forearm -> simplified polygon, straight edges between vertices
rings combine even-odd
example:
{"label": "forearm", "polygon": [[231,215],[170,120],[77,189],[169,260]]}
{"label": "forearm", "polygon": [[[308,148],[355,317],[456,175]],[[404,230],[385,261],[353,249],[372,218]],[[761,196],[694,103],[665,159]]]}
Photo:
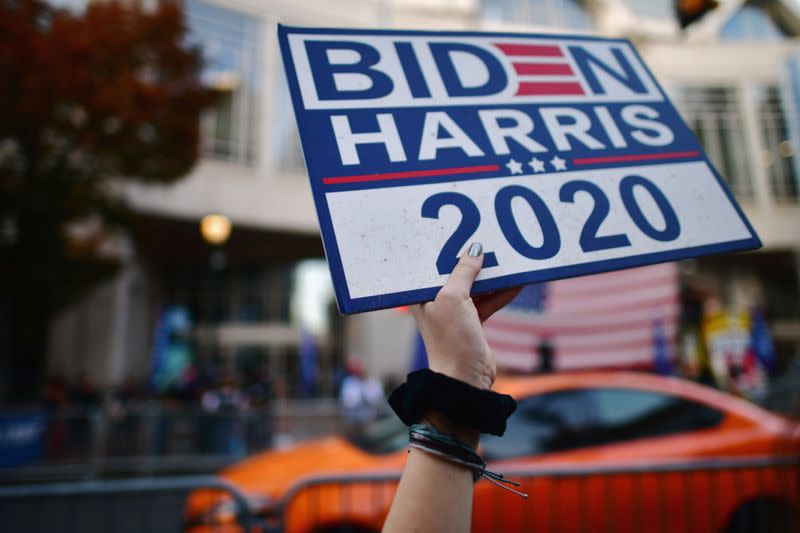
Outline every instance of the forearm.
{"label": "forearm", "polygon": [[474,479],[477,474],[486,475],[484,462],[475,452],[481,431],[501,436],[505,428],[505,421],[516,407],[511,397],[490,392],[496,373],[494,356],[483,334],[481,322],[508,303],[518,291],[504,291],[474,300],[470,297],[470,289],[482,266],[483,259],[481,243],[473,243],[459,261],[447,282],[434,300],[411,308],[425,344],[431,369],[409,373],[407,382],[393,392],[388,401],[395,412],[410,428],[411,451],[383,529],[387,533],[406,532],[422,533],[445,532],[468,533],[471,523]]}
{"label": "forearm", "polygon": [[[457,464],[418,449],[412,448],[390,511],[383,529],[384,533],[407,532],[427,533],[443,531],[463,533],[470,531],[473,488],[473,472],[462,465]],[[423,417],[422,422],[453,436],[475,448],[479,439],[479,431],[451,423],[446,417],[435,411],[428,411]]]}
{"label": "forearm", "polygon": [[466,468],[417,449],[411,450],[391,508],[383,529],[383,533],[415,532],[419,533],[442,532],[467,533],[470,529],[472,509],[473,481],[473,473]]}

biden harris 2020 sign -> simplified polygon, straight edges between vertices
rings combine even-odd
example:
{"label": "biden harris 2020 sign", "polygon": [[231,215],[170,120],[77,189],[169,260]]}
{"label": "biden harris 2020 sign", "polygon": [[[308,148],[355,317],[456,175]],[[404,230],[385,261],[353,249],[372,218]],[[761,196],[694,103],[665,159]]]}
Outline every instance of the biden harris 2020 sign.
{"label": "biden harris 2020 sign", "polygon": [[481,241],[486,252],[483,269],[474,286],[475,292],[715,253],[760,247],[757,235],[673,105],[627,40],[564,36],[295,28],[280,26],[279,39],[326,252],[341,312],[350,313],[431,300],[471,241]]}

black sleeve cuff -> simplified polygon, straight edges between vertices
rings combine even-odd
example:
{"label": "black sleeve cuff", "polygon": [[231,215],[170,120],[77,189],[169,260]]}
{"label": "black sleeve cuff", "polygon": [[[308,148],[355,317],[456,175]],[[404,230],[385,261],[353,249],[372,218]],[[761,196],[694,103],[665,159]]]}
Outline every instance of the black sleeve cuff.
{"label": "black sleeve cuff", "polygon": [[389,398],[389,404],[400,419],[408,426],[418,422],[425,412],[432,410],[440,412],[455,423],[477,429],[482,433],[502,436],[506,428],[506,419],[516,410],[516,403],[511,396],[477,388],[448,376],[434,372],[429,369],[421,369],[408,374],[407,381],[392,392]]}

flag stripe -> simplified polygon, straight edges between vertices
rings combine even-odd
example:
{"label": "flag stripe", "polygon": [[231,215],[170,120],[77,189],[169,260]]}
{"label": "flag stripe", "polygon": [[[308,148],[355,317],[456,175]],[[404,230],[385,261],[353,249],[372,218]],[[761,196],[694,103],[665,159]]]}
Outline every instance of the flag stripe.
{"label": "flag stripe", "polygon": [[[632,339],[626,342],[620,342],[604,344],[590,339],[582,338],[574,338],[570,339],[578,342],[573,345],[565,337],[552,344],[560,357],[580,357],[600,352],[625,351],[636,349],[648,349],[652,357],[653,344],[652,335],[636,339]],[[504,352],[535,353],[538,343],[517,343],[492,340],[490,342],[493,348]],[[674,329],[671,333],[675,333],[674,328],[667,328],[666,333],[670,335],[670,329]]]}
{"label": "flag stripe", "polygon": [[612,296],[603,295],[591,299],[587,297],[583,302],[577,299],[567,300],[559,300],[551,306],[552,313],[579,313],[624,311],[668,305],[676,301],[678,297],[669,287],[658,286],[651,288],[647,288],[635,291],[625,291]]}
{"label": "flag stripe", "polygon": [[[592,348],[598,345],[607,348],[612,346],[621,347],[641,344],[645,341],[652,343],[652,332],[646,328],[638,328],[632,330],[628,329],[617,331],[598,333],[590,336],[586,335],[560,335],[552,342],[556,348]],[[539,335],[530,332],[509,334],[508,331],[500,336],[494,332],[487,332],[486,338],[493,346],[507,351],[511,349],[518,350],[530,349],[546,338],[546,335]],[[677,333],[677,320],[665,326],[666,335],[671,335]]]}
{"label": "flag stripe", "polygon": [[531,299],[527,309],[521,302],[498,313],[486,322],[484,327],[487,339],[494,351],[500,367],[531,370],[537,367],[539,345],[546,340],[553,349],[553,363],[556,369],[639,366],[652,364],[660,346],[665,347],[668,358],[674,351],[680,311],[677,268],[674,262],[553,282],[539,287],[541,297]]}
{"label": "flag stripe", "polygon": [[615,293],[622,289],[627,289],[645,284],[655,285],[672,281],[677,274],[673,268],[664,269],[658,264],[656,267],[641,269],[634,269],[594,275],[587,278],[575,278],[562,280],[549,286],[551,294],[555,292],[559,297],[573,296],[583,298],[589,293],[601,293],[610,292]]}
{"label": "flag stripe", "polygon": [[554,331],[561,334],[572,332],[589,333],[606,330],[612,328],[641,327],[645,324],[650,324],[657,318],[670,318],[673,313],[677,313],[678,295],[674,294],[657,305],[652,302],[640,302],[645,305],[634,305],[629,308],[617,308],[610,312],[605,312],[601,304],[595,304],[599,310],[585,314],[567,310],[559,313],[549,313],[542,317],[533,317],[525,318],[510,316],[510,313],[502,313],[493,318],[489,324],[492,328],[516,330],[530,328],[537,328]]}
{"label": "flag stripe", "polygon": [[518,75],[574,75],[573,70],[569,64],[557,63],[513,63],[514,68]]}
{"label": "flag stripe", "polygon": [[[532,319],[520,320],[510,320],[506,318],[505,313],[501,313],[491,319],[487,324],[491,329],[510,331],[530,331],[542,335],[587,335],[600,332],[607,331],[611,328],[620,329],[639,327],[644,327],[652,324],[653,318],[645,315],[643,316],[641,311],[613,316],[601,317],[592,316],[586,317],[578,317],[567,315],[560,317],[549,317],[539,320]],[[663,308],[662,315],[666,321],[672,319],[671,313],[677,315],[677,307],[674,311]],[[626,315],[635,315],[634,318],[624,318]]]}
{"label": "flag stripe", "polygon": [[516,96],[527,95],[579,95],[584,94],[583,89],[579,83],[575,82],[528,82],[520,81]]}
{"label": "flag stripe", "polygon": [[512,56],[529,56],[552,57],[559,57],[564,56],[560,46],[546,45],[515,44],[505,43],[495,43],[495,46],[501,50],[505,55]]}
{"label": "flag stripe", "polygon": [[[590,368],[601,368],[612,367],[616,368],[645,367],[649,368],[652,364],[653,356],[653,348],[649,346],[644,348],[634,348],[623,350],[596,350],[591,352],[585,351],[581,353],[568,353],[562,354],[558,352],[554,360],[555,370],[576,370]],[[495,355],[498,366],[505,368],[524,370],[535,370],[539,363],[537,354],[529,352],[522,358],[517,351],[509,352],[495,349]]]}
{"label": "flag stripe", "polygon": [[[581,315],[572,313],[559,315],[546,313],[538,316],[526,316],[522,313],[515,313],[504,311],[495,315],[486,323],[493,328],[518,330],[533,329],[555,330],[560,333],[587,333],[615,328],[640,327],[646,323],[651,323],[653,317],[644,314],[639,310],[610,313]],[[649,310],[652,314],[658,314],[665,319],[670,319],[677,315],[677,306],[668,305],[660,308],[653,308]]]}
{"label": "flag stripe", "polygon": [[653,359],[653,345],[640,348],[633,348],[625,350],[610,350],[612,351],[599,350],[588,352],[584,351],[583,354],[565,354],[564,357],[557,358],[556,363],[557,367],[563,369],[572,369],[583,368],[591,366],[597,366],[631,364],[642,363],[652,363]]}
{"label": "flag stripe", "polygon": [[557,284],[551,292],[552,296],[562,300],[572,301],[577,300],[582,300],[588,297],[597,298],[603,298],[614,297],[621,291],[644,289],[656,287],[671,283],[674,277],[670,273],[665,275],[637,278],[633,278],[627,283],[623,279],[615,280],[602,284],[590,285],[588,284],[584,287],[578,286]]}

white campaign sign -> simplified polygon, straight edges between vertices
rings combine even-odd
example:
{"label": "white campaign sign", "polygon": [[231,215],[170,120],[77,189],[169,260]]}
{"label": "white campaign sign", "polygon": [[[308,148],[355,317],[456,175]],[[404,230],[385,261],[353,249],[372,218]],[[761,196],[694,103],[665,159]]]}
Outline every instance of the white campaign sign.
{"label": "white campaign sign", "polygon": [[346,313],[403,305],[432,299],[470,242],[481,241],[486,252],[483,269],[472,290],[478,292],[713,253],[759,248],[759,239],[697,141],[628,41],[568,36],[279,28],[279,37],[321,229],[340,309]]}
{"label": "white campaign sign", "polygon": [[[495,253],[504,274],[525,272],[530,269],[531,260],[523,256],[508,243],[493,213],[496,193],[506,186],[521,186],[535,191],[549,208],[559,230],[561,247],[553,257],[536,261],[538,268],[543,269],[625,257],[634,250],[638,253],[651,253],[741,239],[748,236],[748,230],[715,183],[705,161],[665,165],[596,171],[592,176],[610,202],[609,215],[598,228],[598,237],[624,233],[631,246],[584,252],[579,243],[581,233],[596,204],[588,193],[575,195],[575,203],[559,202],[559,190],[568,182],[587,178],[584,172],[567,172],[559,174],[556,179],[542,180],[535,175],[510,179],[481,180],[333,193],[327,196],[333,219],[353,230],[338,239],[350,294],[355,298],[371,296],[377,293],[409,291],[419,287],[442,285],[448,276],[437,274],[436,261],[444,242],[452,235],[462,218],[458,209],[452,206],[442,209],[438,220],[423,218],[419,214],[424,201],[440,192],[457,192],[473,200],[484,217],[472,239],[484,243],[485,249]],[[627,213],[620,197],[619,184],[626,175],[640,175],[658,186],[673,207],[680,225],[680,237],[668,242],[655,240],[641,231]],[[513,217],[531,246],[542,246],[543,236],[536,215],[524,199],[518,197],[512,203]],[[644,187],[637,187],[634,193],[646,219],[659,231],[666,227],[663,215]],[[389,258],[403,256],[409,258],[401,273]],[[498,267],[484,268],[478,279],[490,279],[498,273]],[[710,214],[706,206],[719,204],[726,207],[721,213]],[[684,176],[704,174],[713,179],[687,181]]]}

